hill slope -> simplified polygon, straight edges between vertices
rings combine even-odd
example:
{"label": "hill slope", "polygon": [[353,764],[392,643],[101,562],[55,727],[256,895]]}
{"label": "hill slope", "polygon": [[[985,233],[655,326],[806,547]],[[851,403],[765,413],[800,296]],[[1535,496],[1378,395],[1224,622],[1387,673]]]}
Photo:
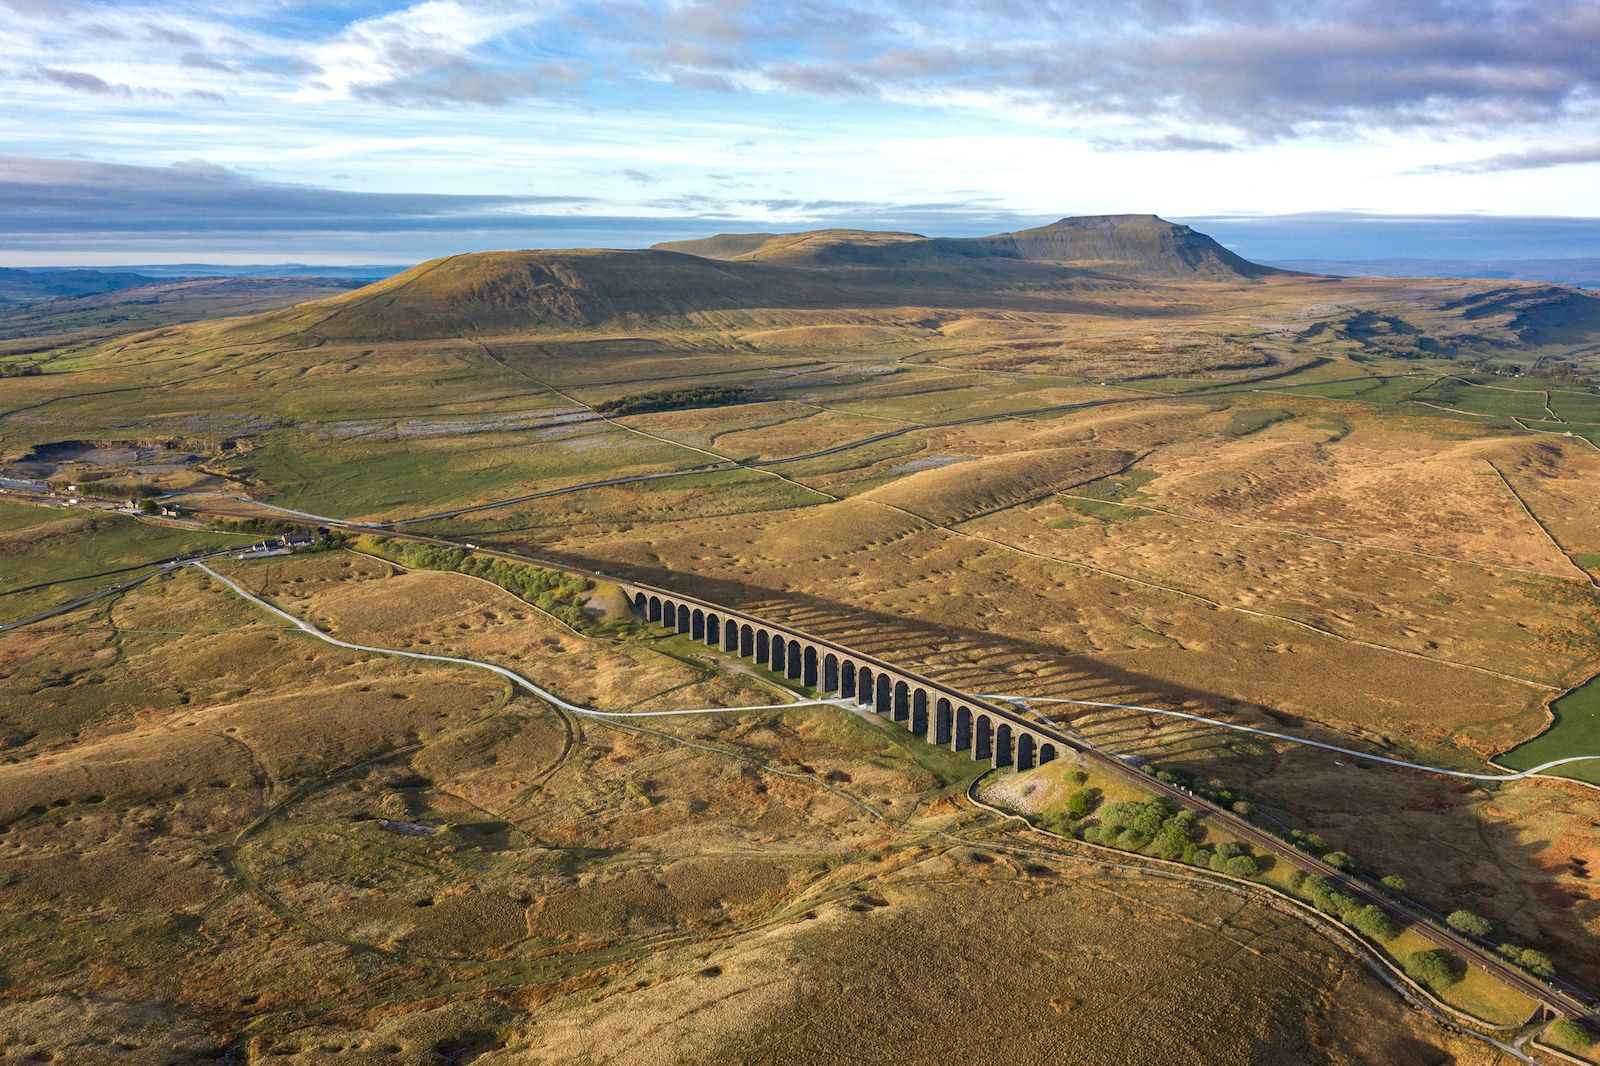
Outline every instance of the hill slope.
{"label": "hill slope", "polygon": [[213,277],[156,281],[108,291],[16,305],[0,305],[0,339],[37,338],[42,343],[63,343],[157,326],[260,313],[301,302],[331,296],[355,288],[359,283],[324,277]]}
{"label": "hill slope", "polygon": [[419,339],[489,335],[543,328],[578,328],[638,317],[660,317],[749,303],[762,278],[700,257],[650,250],[490,251],[433,260],[345,295],[262,316],[241,327],[251,333],[275,336],[304,335],[343,339]]}

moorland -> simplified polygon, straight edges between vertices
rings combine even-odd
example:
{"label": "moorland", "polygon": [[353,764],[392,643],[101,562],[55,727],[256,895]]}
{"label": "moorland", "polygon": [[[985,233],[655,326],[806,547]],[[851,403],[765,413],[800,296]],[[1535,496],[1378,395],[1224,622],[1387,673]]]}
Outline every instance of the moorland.
{"label": "moorland", "polygon": [[[1152,216],[1109,216],[970,240],[847,231],[730,235],[636,251],[496,251],[434,260],[371,286],[264,310],[222,302],[186,321],[134,318],[115,330],[72,300],[30,306],[38,325],[1,352],[0,520],[0,624],[63,608],[133,573],[151,580],[0,634],[0,908],[6,1044],[45,1061],[663,1061],[919,1061],[966,1049],[1008,1061],[1496,1062],[1534,1017],[1535,1003],[1475,967],[1452,979],[1420,976],[1422,945],[1313,899],[1284,862],[1224,879],[1224,833],[1190,825],[1186,873],[1131,821],[1146,794],[1073,758],[1018,774],[930,746],[872,714],[822,703],[771,671],[640,621],[600,583],[548,598],[394,554],[375,535],[421,535],[675,588],[834,640],[972,693],[1027,700],[1042,720],[1396,889],[1419,922],[1467,911],[1536,973],[1576,989],[1600,986],[1600,759],[1510,776],[1600,747],[1600,297],[1557,285],[1502,280],[1343,278],[1271,270]],[[196,567],[156,564],[317,525],[370,530],[291,555],[221,556],[215,572],[348,643],[498,663],[582,706],[620,713],[750,707],[729,713],[603,720],[574,714],[479,669],[319,643]]]}

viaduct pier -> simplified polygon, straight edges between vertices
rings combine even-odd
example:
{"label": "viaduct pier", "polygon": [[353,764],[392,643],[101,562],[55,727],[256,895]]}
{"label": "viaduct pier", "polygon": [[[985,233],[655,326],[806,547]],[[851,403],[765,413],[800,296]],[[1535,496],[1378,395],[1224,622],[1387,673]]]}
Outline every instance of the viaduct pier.
{"label": "viaduct pier", "polygon": [[1012,710],[983,701],[879,659],[849,649],[822,638],[699,599],[613,578],[628,598],[640,619],[685,634],[707,645],[744,657],[808,688],[849,699],[898,724],[929,743],[968,753],[975,760],[1025,770],[1052,761],[1073,745],[1063,735]]}

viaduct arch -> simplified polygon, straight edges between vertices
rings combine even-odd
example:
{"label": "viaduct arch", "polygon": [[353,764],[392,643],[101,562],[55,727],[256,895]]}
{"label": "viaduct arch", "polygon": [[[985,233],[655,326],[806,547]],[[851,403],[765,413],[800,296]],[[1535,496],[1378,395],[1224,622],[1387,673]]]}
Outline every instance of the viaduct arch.
{"label": "viaduct arch", "polygon": [[1073,745],[1064,736],[1009,709],[974,698],[942,684],[823,639],[716,604],[624,581],[619,583],[638,617],[765,666],[785,678],[853,702],[899,725],[929,743],[965,753],[977,761],[1024,770],[1052,761]]}

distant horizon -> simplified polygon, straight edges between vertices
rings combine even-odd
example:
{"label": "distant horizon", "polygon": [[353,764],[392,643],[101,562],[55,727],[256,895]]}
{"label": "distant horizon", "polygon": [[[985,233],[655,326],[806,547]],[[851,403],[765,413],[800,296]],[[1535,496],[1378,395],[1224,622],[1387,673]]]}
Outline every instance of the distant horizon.
{"label": "distant horizon", "polygon": [[[759,220],[739,219],[546,217],[527,220],[527,228],[503,231],[473,229],[458,234],[390,232],[364,234],[368,252],[390,251],[389,255],[300,248],[225,248],[221,247],[62,249],[0,247],[0,267],[28,269],[165,269],[181,266],[230,268],[244,273],[248,268],[402,268],[445,255],[507,250],[639,249],[663,242],[745,232],[797,232],[833,228],[909,232],[928,236],[967,237],[1046,225],[1068,215],[992,218],[998,225],[967,224],[941,227],[898,225],[893,217],[878,220],[821,218],[813,224],[765,227]],[[1169,216],[1154,212],[1120,212],[1130,214],[1152,214],[1205,233],[1236,254],[1263,263],[1322,260],[1377,262],[1385,260],[1476,261],[1577,260],[1600,259],[1600,216],[1387,215],[1342,211],[1272,215]],[[401,250],[414,241],[413,255]]]}

